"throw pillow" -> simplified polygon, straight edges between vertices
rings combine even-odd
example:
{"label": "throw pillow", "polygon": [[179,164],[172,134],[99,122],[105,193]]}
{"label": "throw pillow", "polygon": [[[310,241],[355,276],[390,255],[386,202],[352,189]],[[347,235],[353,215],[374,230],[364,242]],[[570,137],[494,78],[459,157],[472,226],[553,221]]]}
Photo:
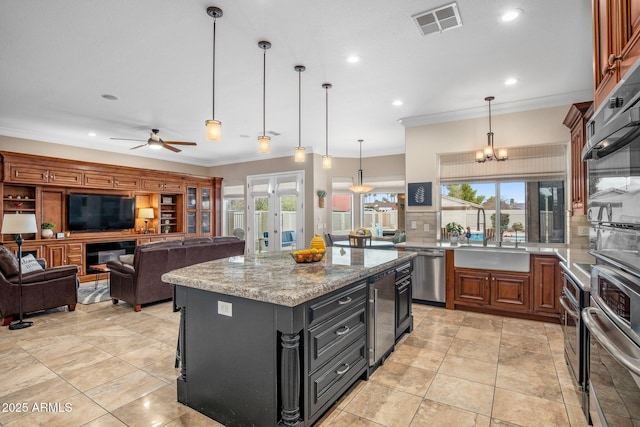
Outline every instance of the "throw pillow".
{"label": "throw pillow", "polygon": [[119,255],[119,259],[123,264],[127,264],[133,266],[134,256],[134,254],[128,254],[124,255]]}
{"label": "throw pillow", "polygon": [[3,246],[0,246],[0,269],[5,277],[11,277],[17,275],[19,271],[19,267],[17,259],[13,253],[9,250]]}
{"label": "throw pillow", "polygon": [[44,269],[42,267],[31,253],[27,255],[22,257],[21,263],[22,269],[23,274],[35,271],[40,271]]}

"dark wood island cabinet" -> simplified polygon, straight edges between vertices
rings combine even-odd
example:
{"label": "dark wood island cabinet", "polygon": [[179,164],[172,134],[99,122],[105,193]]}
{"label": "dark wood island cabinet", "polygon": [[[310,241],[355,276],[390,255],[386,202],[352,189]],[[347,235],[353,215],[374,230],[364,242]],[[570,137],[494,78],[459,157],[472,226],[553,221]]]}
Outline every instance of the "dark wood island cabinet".
{"label": "dark wood island cabinet", "polygon": [[[177,381],[178,401],[228,426],[310,426],[359,379],[366,379],[375,366],[371,365],[370,336],[372,332],[369,319],[371,278],[380,273],[390,272],[394,274],[411,264],[414,253],[333,247],[328,249],[323,260],[317,263],[296,264],[287,253],[262,254],[224,259],[196,265],[173,271],[164,275],[162,279],[176,285],[176,305],[181,311],[179,354],[181,374]],[[413,325],[410,311],[397,316],[408,333]]]}

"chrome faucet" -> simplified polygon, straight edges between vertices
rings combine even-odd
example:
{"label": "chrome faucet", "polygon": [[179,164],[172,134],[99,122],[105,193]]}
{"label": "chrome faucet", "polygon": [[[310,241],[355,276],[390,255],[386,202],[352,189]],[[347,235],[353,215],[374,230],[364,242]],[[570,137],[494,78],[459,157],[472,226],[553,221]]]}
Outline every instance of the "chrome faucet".
{"label": "chrome faucet", "polygon": [[477,218],[477,222],[476,229],[479,230],[480,224],[480,212],[482,212],[483,222],[482,220],[483,232],[482,236],[483,246],[487,246],[488,238],[487,239],[486,226],[486,217],[484,208],[480,207],[479,209],[478,207]]}

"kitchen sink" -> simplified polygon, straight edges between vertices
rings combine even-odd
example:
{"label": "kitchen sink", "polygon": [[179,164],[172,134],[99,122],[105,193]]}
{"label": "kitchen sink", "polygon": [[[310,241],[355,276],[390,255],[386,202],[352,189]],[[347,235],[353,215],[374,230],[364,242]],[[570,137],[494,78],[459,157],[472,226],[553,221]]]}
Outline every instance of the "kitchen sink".
{"label": "kitchen sink", "polygon": [[530,254],[524,248],[472,247],[458,247],[454,253],[454,267],[497,270],[517,272],[530,272]]}

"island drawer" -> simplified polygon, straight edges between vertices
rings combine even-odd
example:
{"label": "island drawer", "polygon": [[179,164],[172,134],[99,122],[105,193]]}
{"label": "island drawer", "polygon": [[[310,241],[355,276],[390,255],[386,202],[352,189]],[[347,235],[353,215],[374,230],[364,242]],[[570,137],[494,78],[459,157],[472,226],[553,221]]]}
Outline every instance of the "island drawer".
{"label": "island drawer", "polygon": [[339,313],[337,317],[329,319],[313,328],[309,329],[308,336],[309,348],[309,360],[310,372],[314,371],[346,348],[350,343],[366,334],[366,304],[362,302],[348,310]]}
{"label": "island drawer", "polygon": [[328,364],[324,367],[311,375],[309,383],[309,401],[310,413],[312,416],[326,404],[334,401],[352,384],[354,379],[365,371],[368,363],[367,361],[366,340],[364,336],[352,344]]}
{"label": "island drawer", "polygon": [[308,326],[311,327],[329,318],[337,316],[340,312],[345,311],[359,304],[366,302],[367,294],[367,282],[364,281],[345,290],[341,290],[313,302],[309,305],[308,312]]}

